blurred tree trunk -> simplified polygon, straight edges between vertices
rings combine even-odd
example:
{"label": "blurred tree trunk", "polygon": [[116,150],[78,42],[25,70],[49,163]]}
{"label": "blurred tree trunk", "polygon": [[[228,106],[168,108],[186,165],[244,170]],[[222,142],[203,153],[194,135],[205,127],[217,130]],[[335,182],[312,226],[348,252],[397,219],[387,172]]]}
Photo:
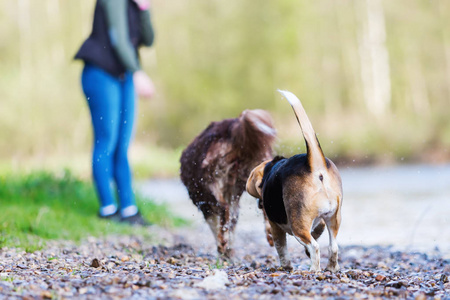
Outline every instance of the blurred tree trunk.
{"label": "blurred tree trunk", "polygon": [[32,37],[31,24],[31,15],[30,0],[18,0],[17,5],[17,10],[19,33],[19,57],[20,79],[23,85],[27,86],[31,83],[32,63],[32,47],[30,46]]}
{"label": "blurred tree trunk", "polygon": [[[321,33],[322,50],[321,57],[322,76],[324,83],[323,96],[325,103],[324,107],[326,112],[330,114],[342,111],[342,105],[341,100],[342,90],[345,86],[346,80],[346,71],[341,67],[342,59],[341,55],[343,48],[339,46],[343,44],[342,35],[342,29],[339,22],[338,16],[340,12],[338,7],[334,1],[331,1],[331,5],[328,3],[322,3],[322,14],[331,16],[329,18],[325,19],[322,28],[324,28]],[[330,32],[335,33],[330,35]]]}
{"label": "blurred tree trunk", "polygon": [[367,109],[376,116],[381,116],[389,110],[391,99],[391,82],[390,75],[389,56],[386,44],[386,32],[383,6],[381,0],[365,0],[361,9],[365,10],[365,13],[361,15],[362,30],[359,41],[359,48],[361,68],[361,74],[364,92],[364,97]]}
{"label": "blurred tree trunk", "polygon": [[406,72],[407,79],[409,83],[410,99],[411,99],[414,111],[418,114],[424,114],[429,112],[430,106],[427,88],[427,82],[423,75],[424,74],[421,60],[420,51],[418,51],[414,45],[410,44],[405,46],[406,52],[405,62]]}
{"label": "blurred tree trunk", "polygon": [[[350,1],[332,0],[332,5],[334,9],[334,17],[336,20],[336,30],[338,34],[339,51],[340,57],[341,71],[343,75],[341,85],[342,92],[341,97],[339,100],[339,108],[346,110],[351,106],[354,109],[364,106],[352,101],[355,99],[361,99],[361,95],[362,91],[360,82],[359,69],[359,62],[353,58],[358,57],[358,45],[355,36],[354,28],[357,23],[352,12],[353,3]],[[350,27],[349,24],[353,24]]]}
{"label": "blurred tree trunk", "polygon": [[[80,10],[79,10],[81,14],[80,15],[78,27],[79,28],[81,29],[81,36],[83,39],[87,37],[91,30],[92,26],[92,19],[93,17],[95,4],[94,1],[88,0],[83,1],[79,0]],[[176,4],[179,5],[181,4]]]}
{"label": "blurred tree trunk", "polygon": [[[59,0],[47,0],[47,7],[48,25],[49,27],[48,32],[52,32],[56,36],[61,36],[60,24],[62,23],[60,17],[61,13]],[[65,53],[65,47],[64,40],[60,39],[50,39],[50,49],[49,53],[51,56],[50,60],[53,67],[55,67],[61,64],[66,60]]]}
{"label": "blurred tree trunk", "polygon": [[441,36],[444,53],[445,63],[446,76],[447,98],[447,103],[450,99],[450,40],[448,36],[448,26],[446,26],[446,19],[444,13],[449,7],[447,0],[438,0],[436,5],[439,21],[440,32]]}

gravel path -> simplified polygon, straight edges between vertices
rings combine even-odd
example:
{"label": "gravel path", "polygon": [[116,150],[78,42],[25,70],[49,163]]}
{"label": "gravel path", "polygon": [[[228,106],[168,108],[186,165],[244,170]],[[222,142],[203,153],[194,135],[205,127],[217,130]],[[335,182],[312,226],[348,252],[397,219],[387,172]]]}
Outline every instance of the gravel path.
{"label": "gravel path", "polygon": [[[178,180],[170,180],[142,182],[138,187],[143,193],[169,205],[177,214],[192,220],[192,226],[170,230],[154,226],[149,228],[156,238],[150,241],[135,237],[109,237],[105,239],[90,238],[78,245],[67,242],[53,242],[44,250],[31,253],[6,248],[0,249],[0,299],[49,299],[54,298],[101,299],[298,299],[302,297],[318,299],[385,299],[394,297],[412,299],[450,299],[450,235],[448,223],[450,212],[448,197],[450,177],[450,168],[424,169],[417,166],[420,172],[406,172],[408,185],[396,179],[398,175],[405,180],[405,170],[380,169],[372,170],[366,169],[343,171],[345,194],[342,226],[339,235],[341,272],[333,274],[326,272],[312,273],[308,271],[309,261],[300,245],[293,239],[287,240],[295,271],[288,273],[277,269],[278,262],[275,250],[269,247],[264,235],[261,215],[252,197],[243,197],[235,244],[236,258],[233,264],[221,264],[216,261],[213,238],[201,215],[187,198],[186,192]],[[322,249],[321,266],[325,267],[327,260],[327,233],[318,241]],[[380,182],[373,183],[374,178],[382,178]],[[369,184],[361,178],[369,179]]]}
{"label": "gravel path", "polygon": [[[181,242],[168,246],[155,245],[132,237],[111,238],[104,240],[91,239],[78,246],[67,244],[56,244],[42,251],[27,253],[11,249],[3,249],[0,253],[0,298],[15,299],[49,299],[53,298],[102,299],[259,299],[298,299],[300,295],[307,298],[366,299],[398,297],[412,299],[450,299],[450,261],[442,259],[438,253],[431,255],[395,251],[386,247],[345,246],[341,248],[341,271],[334,274],[327,272],[312,273],[308,271],[308,260],[302,251],[292,251],[295,271],[291,273],[277,270],[277,260],[268,247],[260,248],[249,245],[244,256],[240,248],[235,265],[218,265],[213,255],[205,248]],[[162,235],[168,234],[168,241],[185,240],[187,236],[178,236],[152,227]],[[206,237],[196,236],[193,240],[199,241]],[[327,261],[322,255],[322,264]]]}

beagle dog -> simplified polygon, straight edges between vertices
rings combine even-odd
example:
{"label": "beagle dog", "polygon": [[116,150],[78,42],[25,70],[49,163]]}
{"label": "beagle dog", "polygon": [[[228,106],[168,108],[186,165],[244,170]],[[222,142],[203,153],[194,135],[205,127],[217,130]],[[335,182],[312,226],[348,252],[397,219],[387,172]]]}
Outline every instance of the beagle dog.
{"label": "beagle dog", "polygon": [[342,182],[338,169],[332,161],[325,157],[310,121],[299,99],[292,92],[278,90],[288,100],[292,107],[302,130],[307,150],[307,154],[298,154],[288,158],[278,156],[271,160],[267,160],[253,169],[248,179],[246,187],[248,194],[262,200],[264,212],[267,216],[271,233],[279,258],[281,266],[288,270],[292,268],[286,245],[286,233],[294,236],[297,241],[304,246],[307,254],[311,260],[310,271],[320,271],[320,250],[316,239],[321,235],[326,224],[329,234],[329,257],[327,269],[333,272],[339,270],[338,259],[338,246],[336,239],[341,221],[341,209],[343,198]]}

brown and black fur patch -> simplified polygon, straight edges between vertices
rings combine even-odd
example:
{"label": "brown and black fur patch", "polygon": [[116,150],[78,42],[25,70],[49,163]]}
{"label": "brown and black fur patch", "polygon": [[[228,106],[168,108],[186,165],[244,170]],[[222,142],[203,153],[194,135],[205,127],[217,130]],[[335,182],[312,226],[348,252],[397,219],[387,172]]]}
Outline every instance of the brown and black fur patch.
{"label": "brown and black fur patch", "polygon": [[[238,207],[239,200],[245,188],[248,177],[252,169],[263,161],[272,158],[272,147],[275,137],[275,132],[270,114],[262,110],[246,110],[238,118],[228,119],[218,122],[213,122],[203,131],[199,134],[183,152],[180,159],[181,166],[180,171],[180,177],[187,189],[190,197],[193,202],[202,212],[206,220],[210,220],[217,215],[220,220],[221,231],[225,232],[229,230],[232,232],[237,222],[237,212],[230,212],[231,206]],[[226,251],[222,247],[229,247],[221,234],[218,238],[218,242],[225,245],[218,248],[220,252]]]}

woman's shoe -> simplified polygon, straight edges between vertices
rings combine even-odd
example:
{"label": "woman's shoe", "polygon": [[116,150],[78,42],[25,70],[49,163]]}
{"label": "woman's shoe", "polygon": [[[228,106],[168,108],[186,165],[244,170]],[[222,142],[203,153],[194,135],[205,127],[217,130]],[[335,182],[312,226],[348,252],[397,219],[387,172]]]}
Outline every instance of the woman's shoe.
{"label": "woman's shoe", "polygon": [[127,217],[121,217],[120,222],[127,223],[131,225],[146,226],[150,226],[153,224],[143,218],[141,214],[139,212],[135,214],[135,215]]}
{"label": "woman's shoe", "polygon": [[120,211],[118,210],[113,214],[105,216],[100,215],[100,213],[98,213],[98,217],[101,219],[113,221],[117,222],[121,221],[121,218]]}

